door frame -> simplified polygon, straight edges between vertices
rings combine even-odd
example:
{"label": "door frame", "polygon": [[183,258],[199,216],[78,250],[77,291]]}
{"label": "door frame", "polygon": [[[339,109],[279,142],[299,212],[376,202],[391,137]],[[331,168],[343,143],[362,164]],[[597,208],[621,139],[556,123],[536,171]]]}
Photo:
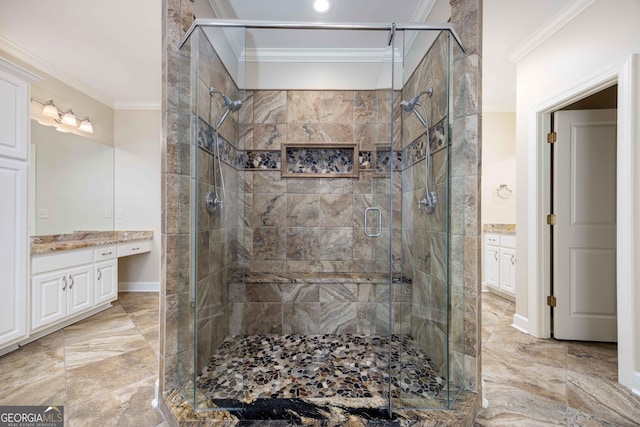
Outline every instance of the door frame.
{"label": "door frame", "polygon": [[537,337],[550,338],[550,310],[545,300],[550,291],[548,253],[550,229],[546,223],[546,215],[549,211],[549,152],[546,141],[546,135],[550,128],[550,116],[552,112],[613,85],[618,83],[617,129],[617,247],[616,273],[617,277],[618,345],[618,381],[630,389],[638,388],[634,376],[634,303],[635,299],[634,280],[634,174],[634,142],[636,138],[633,119],[636,99],[634,95],[636,74],[640,64],[640,55],[632,55],[579,82],[575,85],[536,105],[530,111],[531,132],[527,146],[527,167],[530,172],[527,187],[527,202],[529,207],[527,217],[527,259],[528,332]]}

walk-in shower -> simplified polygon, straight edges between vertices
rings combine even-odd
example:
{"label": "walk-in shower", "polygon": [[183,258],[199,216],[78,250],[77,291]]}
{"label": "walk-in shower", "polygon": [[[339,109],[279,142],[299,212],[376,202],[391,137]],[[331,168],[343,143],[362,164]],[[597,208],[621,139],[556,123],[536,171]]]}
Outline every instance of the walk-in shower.
{"label": "walk-in shower", "polygon": [[460,158],[454,135],[461,135],[463,82],[454,75],[465,55],[449,25],[284,23],[196,20],[181,46],[177,109],[180,140],[190,151],[182,158],[189,178],[179,182],[180,210],[179,250],[174,262],[187,266],[178,277],[175,394],[196,410],[299,422],[302,418],[363,417],[399,418],[405,412],[449,408],[466,391],[473,391],[475,374],[464,369],[474,362],[465,346],[464,239],[464,158]]}

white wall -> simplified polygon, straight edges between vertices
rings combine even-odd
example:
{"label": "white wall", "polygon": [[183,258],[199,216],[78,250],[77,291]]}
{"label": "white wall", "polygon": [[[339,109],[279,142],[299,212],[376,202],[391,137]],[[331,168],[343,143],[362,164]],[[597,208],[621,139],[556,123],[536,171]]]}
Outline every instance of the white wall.
{"label": "white wall", "polygon": [[[482,188],[481,219],[483,224],[515,224],[516,218],[516,112],[484,112],[482,119]],[[501,184],[506,184],[512,191],[511,196],[507,199],[498,198],[497,190]],[[504,196],[508,192],[500,192]]]}
{"label": "white wall", "polygon": [[[640,15],[640,3],[636,0],[596,0],[592,5],[522,59],[517,66],[517,173],[517,187],[523,190],[517,193],[517,257],[518,261],[517,280],[517,297],[516,314],[527,318],[530,314],[528,310],[530,287],[534,285],[530,275],[532,266],[528,265],[527,255],[537,250],[534,236],[527,235],[530,222],[538,221],[527,196],[529,181],[537,172],[529,169],[528,149],[535,144],[535,122],[533,114],[538,106],[552,101],[560,94],[572,88],[577,87],[578,83],[600,73],[627,58],[634,53],[640,53],[640,27],[637,22]],[[634,360],[635,372],[640,372],[640,334],[639,319],[622,319],[635,327],[632,343],[620,343],[619,350]],[[619,287],[624,286],[632,289],[631,295],[635,295],[636,307],[640,302],[640,279],[637,269],[630,283],[619,283]],[[636,232],[633,238],[633,248],[640,248],[640,218],[636,213],[635,227]],[[640,138],[636,132],[634,137],[636,173],[638,177]],[[640,83],[635,76],[635,90],[630,95],[637,100],[640,95]],[[640,249],[633,253],[635,265],[640,265]],[[627,386],[631,382],[629,378],[619,378]],[[638,197],[638,183],[636,179],[635,197]]]}
{"label": "white wall", "polygon": [[[116,110],[114,122],[115,158],[115,229],[120,230],[153,230],[152,252],[119,259],[119,274],[120,290],[128,289],[132,290],[157,286],[159,291],[160,272],[161,210],[161,114],[159,110]],[[117,213],[122,210],[123,217],[119,219]]]}

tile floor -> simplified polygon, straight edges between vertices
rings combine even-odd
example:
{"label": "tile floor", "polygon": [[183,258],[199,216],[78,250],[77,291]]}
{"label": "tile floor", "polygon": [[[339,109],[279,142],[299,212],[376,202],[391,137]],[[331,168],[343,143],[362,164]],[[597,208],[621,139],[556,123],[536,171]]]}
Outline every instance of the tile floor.
{"label": "tile floor", "polygon": [[[158,320],[158,294],[134,293],[121,293],[119,301],[110,309],[41,339],[0,358],[0,405],[19,404],[65,404],[66,426],[98,426],[167,427],[161,417],[150,407],[157,370]],[[510,327],[515,304],[491,294],[483,294],[483,374],[485,381],[485,396],[489,401],[489,407],[480,413],[475,426],[640,426],[640,399],[616,383],[616,345],[540,340],[521,333]]]}
{"label": "tile floor", "polygon": [[119,300],[112,308],[46,336],[0,358],[0,405],[65,405],[65,426],[79,427],[86,426],[117,426],[121,427],[166,426],[161,416],[151,408],[151,402],[154,397],[154,384],[157,377],[158,355],[158,295],[154,293],[120,293]]}
{"label": "tile floor", "polygon": [[482,364],[483,378],[485,382],[485,396],[489,402],[488,408],[482,410],[475,426],[581,426],[590,427],[603,426],[640,426],[640,398],[617,383],[617,349],[615,344],[588,343],[537,339],[516,330],[511,325],[515,307],[514,303],[486,292],[482,297],[482,339],[483,343]]}

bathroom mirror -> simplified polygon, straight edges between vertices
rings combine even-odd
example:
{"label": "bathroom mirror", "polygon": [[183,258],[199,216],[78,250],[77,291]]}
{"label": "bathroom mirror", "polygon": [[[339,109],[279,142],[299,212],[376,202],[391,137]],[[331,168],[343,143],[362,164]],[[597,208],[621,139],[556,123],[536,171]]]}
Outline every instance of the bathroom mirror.
{"label": "bathroom mirror", "polygon": [[72,233],[78,231],[112,231],[114,227],[114,147],[75,134],[58,132],[54,127],[42,125],[32,119],[31,125],[30,172],[30,235],[35,236]]}

